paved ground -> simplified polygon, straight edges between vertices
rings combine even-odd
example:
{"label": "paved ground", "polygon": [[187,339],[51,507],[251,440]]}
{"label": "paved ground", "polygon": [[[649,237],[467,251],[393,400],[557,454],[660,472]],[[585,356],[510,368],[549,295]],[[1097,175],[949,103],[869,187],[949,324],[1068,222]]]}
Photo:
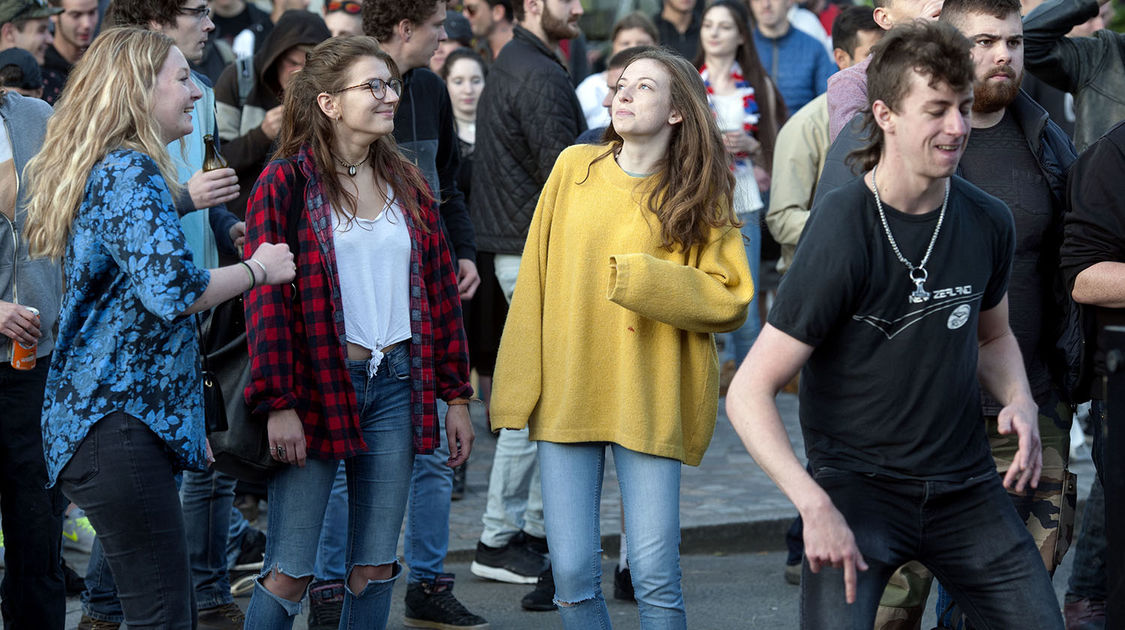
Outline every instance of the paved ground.
{"label": "paved ground", "polygon": [[[714,438],[700,467],[684,467],[682,479],[681,513],[684,584],[691,627],[695,628],[797,628],[797,588],[784,584],[781,575],[784,558],[784,531],[797,511],[747,454],[721,408]],[[494,629],[548,629],[561,627],[556,613],[526,613],[519,608],[518,601],[530,588],[482,581],[469,574],[468,566],[480,532],[494,441],[487,433],[479,409],[474,411],[478,437],[468,472],[468,491],[464,499],[453,503],[451,515],[451,539],[447,569],[458,574],[456,594],[474,610],[489,619]],[[613,466],[608,464],[601,511],[603,544],[608,554],[615,554],[620,526],[619,496]],[[803,443],[798,426],[796,396],[782,394],[777,401],[795,449],[803,454]],[[634,606],[610,601],[616,628],[638,628]],[[1088,457],[1071,466],[1079,476],[1079,500],[1085,499],[1093,471]],[[391,628],[401,623],[404,586],[397,586]],[[75,627],[81,614],[77,598],[68,601],[68,629]],[[68,563],[83,573],[87,555],[67,551]],[[1064,590],[1071,555],[1055,579],[1057,590]],[[605,591],[612,593],[612,558],[604,562],[609,582]],[[294,627],[304,629],[303,619]]]}

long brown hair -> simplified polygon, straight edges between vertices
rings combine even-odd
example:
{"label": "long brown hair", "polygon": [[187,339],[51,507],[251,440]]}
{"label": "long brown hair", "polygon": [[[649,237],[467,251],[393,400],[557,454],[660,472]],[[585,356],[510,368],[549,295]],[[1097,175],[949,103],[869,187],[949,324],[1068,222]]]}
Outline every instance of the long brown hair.
{"label": "long brown hair", "polygon": [[[720,132],[707,103],[705,87],[697,70],[682,57],[668,49],[644,46],[628,49],[635,52],[625,67],[639,59],[650,59],[662,64],[670,76],[671,108],[682,115],[682,121],[673,127],[666,154],[659,164],[648,192],[647,208],[660,220],[662,245],[670,251],[678,247],[685,251],[693,246],[708,243],[710,228],[735,227],[740,226],[733,209],[734,178]],[[610,143],[609,150],[596,157],[594,162],[611,156],[620,149],[624,141],[610,122],[603,138]]]}
{"label": "long brown hair", "polygon": [[[336,162],[331,145],[337,128],[320,108],[316,99],[320,93],[334,93],[345,87],[351,67],[361,58],[374,57],[385,63],[395,79],[401,80],[401,75],[393,59],[380,48],[376,39],[366,36],[333,37],[314,47],[308,54],[304,69],[294,75],[285,92],[283,117],[278,147],[272,159],[283,159],[296,155],[304,144],[310,145],[315,167],[319,173],[329,202],[351,220],[358,200],[341,186],[335,174]],[[418,197],[434,200],[418,168],[398,152],[393,135],[387,134],[370,144],[368,158],[376,175],[392,185],[395,198],[422,229],[427,230]]]}
{"label": "long brown hair", "polygon": [[[729,10],[743,41],[736,50],[735,57],[744,77],[753,89],[759,110],[758,132],[755,136],[762,146],[764,164],[759,164],[768,171],[772,170],[774,148],[779,130],[787,118],[787,108],[780,93],[762,65],[755,46],[753,32],[750,28],[750,15],[743,4],[734,0],[718,0],[707,5],[703,15],[716,8],[725,8]],[[705,56],[703,50],[701,33],[695,64],[696,68],[702,68]]]}

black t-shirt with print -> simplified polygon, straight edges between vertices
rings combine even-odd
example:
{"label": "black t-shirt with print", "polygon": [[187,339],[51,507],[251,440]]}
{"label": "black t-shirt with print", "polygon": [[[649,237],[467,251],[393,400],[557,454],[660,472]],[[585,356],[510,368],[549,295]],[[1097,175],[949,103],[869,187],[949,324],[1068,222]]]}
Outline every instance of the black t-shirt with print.
{"label": "black t-shirt with print", "polygon": [[[977,328],[979,313],[997,306],[1005,295],[1014,247],[1014,230],[1011,214],[1003,204],[957,176],[952,179],[947,212],[927,267],[929,300],[921,304],[908,301],[915,287],[906,268],[896,257],[883,230],[872,193],[859,177],[828,195],[813,212],[796,251],[794,262],[782,281],[768,320],[775,328],[815,348],[802,372],[800,386],[800,417],[809,461],[815,469],[825,466],[902,478],[934,480],[962,480],[994,470],[985,434],[976,372],[978,353]],[[938,221],[939,208],[921,215],[908,215],[884,204],[888,223],[903,255],[914,264],[920,263]]]}

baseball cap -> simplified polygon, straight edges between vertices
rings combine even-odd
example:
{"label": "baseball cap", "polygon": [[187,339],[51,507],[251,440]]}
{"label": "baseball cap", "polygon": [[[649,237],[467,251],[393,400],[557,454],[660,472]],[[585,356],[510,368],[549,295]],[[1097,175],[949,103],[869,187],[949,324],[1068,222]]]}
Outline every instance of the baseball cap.
{"label": "baseball cap", "polygon": [[2,87],[12,87],[31,90],[43,87],[40,67],[32,54],[21,48],[10,48],[0,51],[0,70],[11,65],[17,66],[22,71],[22,79],[19,85],[6,85]]}
{"label": "baseball cap", "polygon": [[466,45],[473,39],[470,22],[459,12],[447,10],[444,26],[448,39],[460,42]]}
{"label": "baseball cap", "polygon": [[45,0],[0,0],[0,24],[28,19],[49,17],[63,12],[62,7],[50,7]]}

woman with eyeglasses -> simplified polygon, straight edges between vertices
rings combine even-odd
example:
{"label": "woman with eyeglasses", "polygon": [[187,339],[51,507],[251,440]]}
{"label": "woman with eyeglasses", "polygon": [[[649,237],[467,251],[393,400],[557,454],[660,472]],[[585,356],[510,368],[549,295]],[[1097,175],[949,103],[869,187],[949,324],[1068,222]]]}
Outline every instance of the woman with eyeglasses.
{"label": "woman with eyeglasses", "polygon": [[[245,394],[251,413],[267,421],[269,445],[275,459],[286,463],[269,482],[269,532],[262,575],[247,612],[246,627],[260,629],[290,628],[312,576],[325,509],[340,459],[345,462],[349,504],[345,591],[340,627],[385,628],[393,585],[402,570],[395,556],[416,453],[431,453],[441,439],[450,439],[451,467],[467,460],[473,439],[467,404],[472,392],[455,270],[440,228],[435,202],[420,171],[397,151],[392,135],[394,115],[403,83],[395,63],[370,36],[329,39],[310,51],[304,70],[294,76],[286,93],[279,149],[256,183],[248,209],[247,254],[261,243],[283,238],[293,242],[299,264],[294,286],[251,290],[246,303],[252,378]],[[439,436],[435,398],[448,402],[447,436]]]}

